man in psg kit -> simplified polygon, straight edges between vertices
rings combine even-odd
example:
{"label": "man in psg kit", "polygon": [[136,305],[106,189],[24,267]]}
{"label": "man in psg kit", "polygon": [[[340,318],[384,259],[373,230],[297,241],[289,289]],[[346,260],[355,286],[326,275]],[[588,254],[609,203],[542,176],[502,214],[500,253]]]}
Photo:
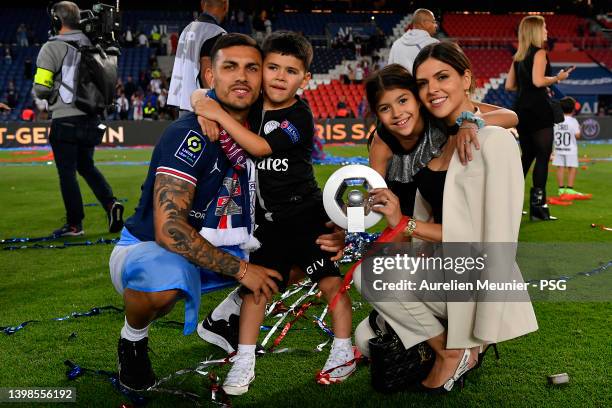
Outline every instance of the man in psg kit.
{"label": "man in psg kit", "polygon": [[[328,303],[340,291],[342,280],[337,264],[331,260],[335,254],[322,250],[316,243],[318,236],[329,231],[322,201],[322,194],[315,180],[311,159],[314,131],[313,116],[307,104],[295,95],[297,90],[306,86],[311,76],[309,69],[313,54],[312,47],[303,36],[289,32],[278,32],[270,35],[264,43],[263,83],[264,97],[258,108],[252,108],[249,122],[252,133],[231,117],[213,100],[198,91],[191,96],[195,113],[217,123],[230,134],[235,141],[257,159],[257,203],[255,235],[261,243],[261,248],[250,255],[252,261],[279,271],[283,277],[278,287],[285,288],[291,267],[296,265],[318,284]],[[256,342],[264,315],[265,305],[255,303],[252,293],[244,289],[240,312],[237,352],[223,386],[228,395],[238,395],[247,392],[254,377]],[[354,355],[350,338],[352,314],[350,299],[345,292],[332,312],[334,337],[331,353],[322,371],[328,375],[318,376],[318,382],[326,384],[343,381],[355,370]],[[222,313],[214,310],[198,327],[198,333],[206,340],[232,351],[233,346],[214,329],[214,320],[232,320]],[[238,297],[234,296],[234,304],[241,302]]]}
{"label": "man in psg kit", "polygon": [[[191,112],[168,126],[155,148],[136,212],[127,221],[109,261],[111,279],[117,291],[124,296],[125,319],[118,345],[119,380],[122,385],[135,390],[147,389],[156,382],[148,355],[148,329],[152,322],[170,312],[179,299],[185,300],[185,318],[184,335],[196,330],[202,289],[224,287],[239,282],[253,291],[256,296],[264,295],[269,299],[278,289],[272,278],[282,278],[276,271],[248,262],[248,250],[243,245],[252,233],[252,208],[254,204],[255,184],[245,173],[237,174],[230,160],[219,143],[214,143],[203,134],[196,116]],[[213,69],[217,74],[212,82],[225,109],[237,120],[244,122],[260,91],[262,58],[260,49],[252,38],[239,34],[223,35],[212,50]],[[245,240],[232,244],[212,245],[211,233],[237,236],[248,230]]]}

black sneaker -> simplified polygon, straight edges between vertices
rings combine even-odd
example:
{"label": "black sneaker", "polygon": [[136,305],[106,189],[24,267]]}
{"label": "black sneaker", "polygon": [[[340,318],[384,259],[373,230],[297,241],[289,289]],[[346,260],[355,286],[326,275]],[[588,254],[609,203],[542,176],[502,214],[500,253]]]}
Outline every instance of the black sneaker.
{"label": "black sneaker", "polygon": [[[231,314],[229,322],[225,320],[212,320],[212,311],[207,317],[197,325],[197,332],[200,337],[207,342],[216,345],[224,350],[229,354],[237,351],[239,339],[239,315]],[[256,355],[262,355],[266,353],[264,348],[260,343],[256,343]]]}
{"label": "black sneaker", "polygon": [[154,373],[152,369],[150,360],[148,356],[148,337],[136,342],[130,341],[126,339],[120,338],[118,345],[118,362],[119,380],[122,386],[135,391],[142,391],[147,389],[154,385],[156,381]]}
{"label": "black sneaker", "polygon": [[124,206],[118,201],[114,201],[111,206],[107,214],[109,225],[109,232],[114,233],[119,232],[123,227],[124,223],[123,218]]}
{"label": "black sneaker", "polygon": [[84,235],[84,231],[82,227],[82,224],[72,225],[71,225],[67,223],[68,224],[66,224],[60,228],[53,231],[52,234],[54,237],[73,236],[79,236]]}
{"label": "black sneaker", "polygon": [[233,314],[230,315],[229,321],[223,320],[212,320],[212,311],[206,318],[198,324],[197,329],[198,335],[207,342],[218,346],[225,350],[229,354],[237,350],[238,343],[239,323],[239,315]]}

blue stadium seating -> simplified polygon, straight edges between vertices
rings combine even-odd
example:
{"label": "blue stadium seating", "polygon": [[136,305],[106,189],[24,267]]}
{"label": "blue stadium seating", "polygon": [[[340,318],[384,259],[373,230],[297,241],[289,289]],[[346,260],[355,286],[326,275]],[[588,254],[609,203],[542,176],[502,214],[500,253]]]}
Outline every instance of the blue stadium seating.
{"label": "blue stadium seating", "polygon": [[487,103],[500,106],[511,109],[516,99],[516,93],[512,92],[505,91],[503,84],[501,84],[498,89],[489,89],[483,100],[484,103]]}
{"label": "blue stadium seating", "polygon": [[44,8],[32,9],[18,9],[4,8],[0,14],[0,42],[5,43],[16,43],[16,33],[20,24],[24,23],[29,28],[34,31],[35,42],[42,43],[48,38],[48,33],[50,29],[50,22],[48,17]]}
{"label": "blue stadium seating", "polygon": [[368,23],[372,22],[371,16],[374,16],[376,24],[388,35],[392,34],[393,29],[404,16],[400,14],[364,14],[316,13],[282,13],[273,23],[273,30],[279,30],[281,29],[302,32],[305,36],[318,35],[325,35],[326,24],[331,23],[344,23],[348,24],[355,23]]}
{"label": "blue stadium seating", "polygon": [[28,58],[32,59],[34,69],[37,54],[38,54],[39,47],[30,46],[32,47],[12,47],[12,54],[13,58],[11,63],[7,62],[4,58],[0,58],[0,99],[4,101],[9,80],[14,80],[16,89],[18,102],[18,106],[7,115],[7,120],[16,120],[23,108],[32,102],[31,93],[32,81],[24,79],[24,61]]}
{"label": "blue stadium seating", "polygon": [[330,49],[326,47],[314,47],[314,53],[313,62],[311,66],[311,73],[326,73],[331,69],[335,68],[336,65],[341,63],[345,59],[355,59],[355,51],[344,48],[340,49]]}

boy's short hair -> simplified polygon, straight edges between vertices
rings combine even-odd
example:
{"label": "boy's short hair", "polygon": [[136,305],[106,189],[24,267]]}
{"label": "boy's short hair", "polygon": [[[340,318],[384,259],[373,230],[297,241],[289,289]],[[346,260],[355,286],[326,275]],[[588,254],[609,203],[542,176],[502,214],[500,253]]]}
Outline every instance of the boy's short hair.
{"label": "boy's short hair", "polygon": [[215,42],[211,50],[211,60],[214,65],[218,52],[223,49],[232,47],[237,46],[244,46],[251,47],[257,50],[261,56],[261,49],[253,38],[243,34],[239,33],[229,33],[219,37]]}
{"label": "boy's short hair", "polygon": [[575,110],[576,101],[573,97],[565,96],[567,97],[563,97],[560,101],[560,104],[562,109],[565,114],[570,114],[574,112]]}
{"label": "boy's short hair", "polygon": [[270,53],[278,53],[282,55],[287,55],[292,56],[302,61],[305,71],[309,72],[313,57],[313,48],[309,41],[303,36],[295,32],[287,31],[278,31],[269,35],[264,42],[262,47],[264,57]]}

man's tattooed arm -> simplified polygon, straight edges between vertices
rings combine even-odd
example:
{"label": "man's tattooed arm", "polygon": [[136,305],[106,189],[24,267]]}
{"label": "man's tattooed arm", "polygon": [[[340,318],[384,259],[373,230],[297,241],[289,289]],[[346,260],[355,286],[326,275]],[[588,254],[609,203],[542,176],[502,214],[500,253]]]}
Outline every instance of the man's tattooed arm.
{"label": "man's tattooed arm", "polygon": [[183,256],[192,262],[200,266],[227,275],[236,276],[240,268],[240,259],[218,249],[203,238],[188,222],[188,216],[191,209],[195,191],[195,187],[191,184],[172,176],[160,174],[156,176],[154,188],[154,219],[156,243],[168,250]]}

